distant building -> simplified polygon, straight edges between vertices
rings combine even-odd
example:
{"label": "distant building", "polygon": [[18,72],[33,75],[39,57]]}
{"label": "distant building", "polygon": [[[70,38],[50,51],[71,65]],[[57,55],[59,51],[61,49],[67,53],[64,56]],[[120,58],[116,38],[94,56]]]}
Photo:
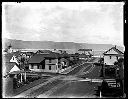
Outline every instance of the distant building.
{"label": "distant building", "polygon": [[88,56],[85,54],[80,54],[79,57],[79,59],[88,59]]}
{"label": "distant building", "polygon": [[13,52],[12,45],[11,44],[8,46],[7,47],[4,51],[4,54],[11,53]]}
{"label": "distant building", "polygon": [[110,49],[103,53],[104,63],[104,64],[109,65],[114,65],[115,62],[119,60],[117,59],[124,57],[124,53],[117,49],[116,46],[111,48]]}
{"label": "distant building", "polygon": [[79,54],[90,54],[92,51],[92,49],[80,49],[78,50]]}
{"label": "distant building", "polygon": [[20,54],[19,52],[12,52],[14,53],[10,53],[3,55],[3,62],[7,62],[6,61],[15,63],[19,65],[19,61],[18,58]]}
{"label": "distant building", "polygon": [[70,58],[72,58],[74,60],[79,60],[79,54],[70,54]]}
{"label": "distant building", "polygon": [[80,55],[79,54],[79,59],[83,59],[90,58],[92,55],[92,49],[80,49],[78,50]]}
{"label": "distant building", "polygon": [[52,52],[53,51],[47,50],[39,50],[35,53],[38,54],[48,54]]}

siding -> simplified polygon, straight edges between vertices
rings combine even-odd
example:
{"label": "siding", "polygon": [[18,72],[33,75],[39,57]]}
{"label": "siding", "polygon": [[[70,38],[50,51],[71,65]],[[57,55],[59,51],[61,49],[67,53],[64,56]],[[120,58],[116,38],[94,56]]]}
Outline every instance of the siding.
{"label": "siding", "polygon": [[[49,62],[49,59],[45,59],[45,69],[38,69],[38,67],[35,63],[33,66],[33,69],[30,63],[29,65],[29,69],[33,71],[46,72],[58,72],[59,68],[58,67],[58,59],[51,59],[51,62]],[[49,66],[51,66],[51,70],[49,70]]]}
{"label": "siding", "polygon": [[106,65],[114,65],[114,62],[117,61],[117,57],[115,56],[111,56],[111,58],[110,60],[110,56],[104,56],[104,65],[106,62]]}
{"label": "siding", "polygon": [[[49,62],[49,59],[46,59],[45,62],[45,72],[57,72],[58,68],[59,67],[55,64],[58,64],[58,59],[52,59],[50,64]],[[49,70],[49,64],[51,66],[51,70]]]}

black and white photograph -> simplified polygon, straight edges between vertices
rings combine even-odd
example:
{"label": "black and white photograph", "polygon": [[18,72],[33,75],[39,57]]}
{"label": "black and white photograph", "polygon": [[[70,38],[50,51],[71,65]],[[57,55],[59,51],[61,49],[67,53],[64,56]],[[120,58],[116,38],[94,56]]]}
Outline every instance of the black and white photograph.
{"label": "black and white photograph", "polygon": [[5,98],[126,98],[126,94],[124,90],[124,55],[125,51],[124,40],[124,8],[125,2],[2,2],[2,97]]}

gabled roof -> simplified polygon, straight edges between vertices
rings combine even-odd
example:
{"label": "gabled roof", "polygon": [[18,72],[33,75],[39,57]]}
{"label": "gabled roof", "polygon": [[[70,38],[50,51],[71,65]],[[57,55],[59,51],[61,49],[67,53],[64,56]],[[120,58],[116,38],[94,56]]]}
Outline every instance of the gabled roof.
{"label": "gabled roof", "polygon": [[57,59],[63,57],[69,57],[69,55],[67,54],[61,54],[53,52],[52,52],[48,54],[36,54],[30,58],[29,63],[39,63],[43,61],[45,59]]}
{"label": "gabled roof", "polygon": [[35,55],[31,57],[28,63],[39,63],[43,61],[45,59],[43,54],[35,54]]}
{"label": "gabled roof", "polygon": [[43,57],[48,58],[57,58],[61,57],[59,53],[52,52],[48,54],[44,54],[46,55]]}
{"label": "gabled roof", "polygon": [[123,55],[124,53],[120,51],[120,50],[115,47],[113,47],[111,48],[102,54],[106,55],[110,55],[106,53],[113,49],[114,51],[118,53],[118,55]]}
{"label": "gabled roof", "polygon": [[12,53],[4,54],[3,57],[3,61],[8,62],[10,62],[11,58],[14,56],[18,57],[20,54],[20,52],[14,52]]}
{"label": "gabled roof", "polygon": [[15,65],[20,69],[22,69],[14,62],[4,62],[3,64],[3,68],[6,68],[6,73],[9,73],[11,70]]}

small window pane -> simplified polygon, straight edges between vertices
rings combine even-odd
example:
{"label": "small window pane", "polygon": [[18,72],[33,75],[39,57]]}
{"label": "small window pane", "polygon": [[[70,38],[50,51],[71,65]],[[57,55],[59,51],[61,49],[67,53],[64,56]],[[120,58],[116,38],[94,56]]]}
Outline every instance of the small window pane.
{"label": "small window pane", "polygon": [[49,59],[49,63],[51,63],[51,59]]}
{"label": "small window pane", "polygon": [[49,70],[51,70],[51,65],[49,65]]}

